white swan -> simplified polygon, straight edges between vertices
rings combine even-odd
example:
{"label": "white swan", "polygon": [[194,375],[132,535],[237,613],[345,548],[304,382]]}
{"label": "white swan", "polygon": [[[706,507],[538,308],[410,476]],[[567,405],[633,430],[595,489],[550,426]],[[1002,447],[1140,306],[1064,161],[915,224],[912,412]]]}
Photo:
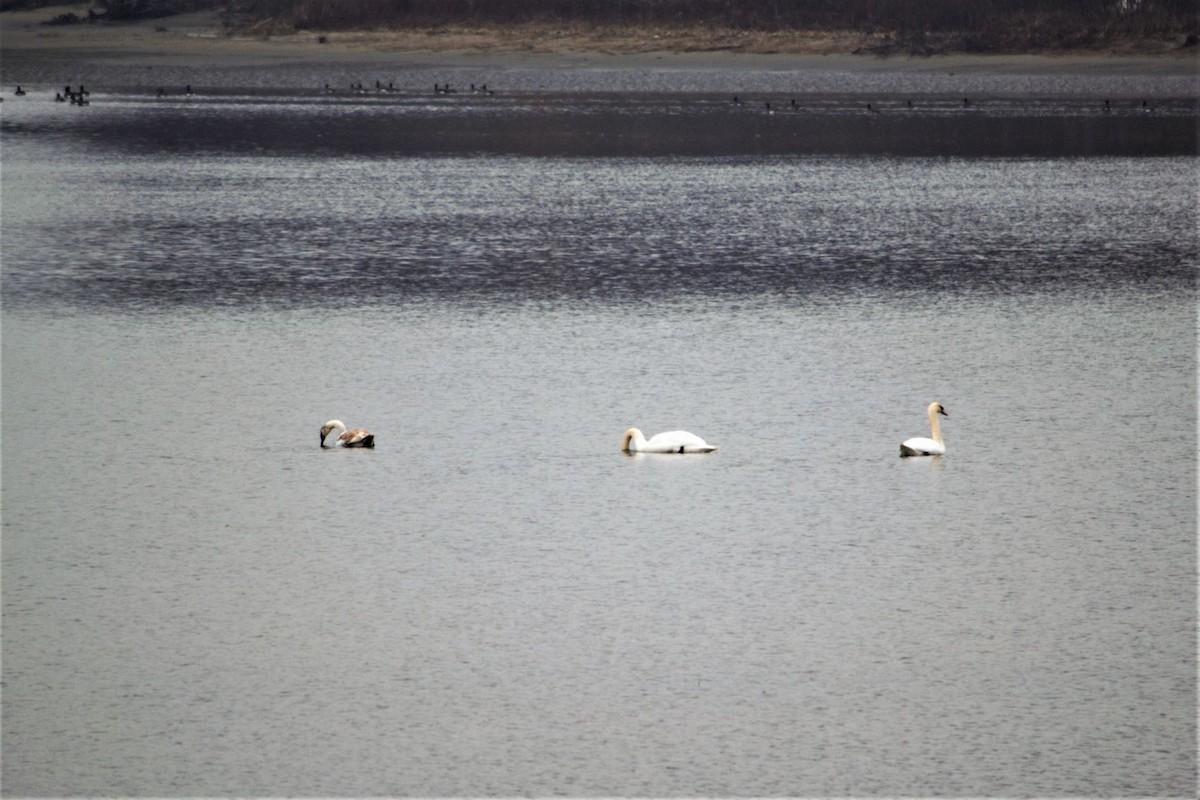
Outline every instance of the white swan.
{"label": "white swan", "polygon": [[902,457],[912,456],[943,455],[946,451],[941,432],[938,415],[948,416],[947,412],[939,402],[933,402],[928,407],[927,412],[929,419],[931,431],[931,438],[915,437],[904,441],[900,446],[900,453]]}
{"label": "white swan", "polygon": [[336,441],[345,447],[365,447],[370,448],[374,447],[374,435],[362,428],[347,429],[343,422],[335,419],[324,424],[320,430],[320,437],[321,447],[325,447],[325,441],[328,435],[335,430],[340,433]]}
{"label": "white swan", "polygon": [[660,433],[647,440],[639,429],[631,428],[623,434],[621,450],[626,452],[673,453],[689,453],[710,452],[716,450],[717,446],[708,444],[701,438],[688,432],[679,430]]}

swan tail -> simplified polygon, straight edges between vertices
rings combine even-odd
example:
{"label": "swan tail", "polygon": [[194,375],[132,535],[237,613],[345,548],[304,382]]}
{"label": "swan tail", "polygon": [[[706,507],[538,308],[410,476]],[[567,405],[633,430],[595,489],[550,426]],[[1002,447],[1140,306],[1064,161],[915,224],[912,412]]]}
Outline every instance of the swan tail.
{"label": "swan tail", "polygon": [[923,453],[902,443],[900,446],[900,457],[910,457],[923,455]]}

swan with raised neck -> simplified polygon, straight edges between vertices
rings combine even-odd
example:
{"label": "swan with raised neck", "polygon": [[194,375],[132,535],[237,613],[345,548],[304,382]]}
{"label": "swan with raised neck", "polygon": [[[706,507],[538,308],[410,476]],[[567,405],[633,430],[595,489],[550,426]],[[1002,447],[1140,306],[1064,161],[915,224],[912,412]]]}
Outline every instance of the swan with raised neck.
{"label": "swan with raised neck", "polygon": [[942,435],[938,415],[949,416],[940,402],[933,402],[928,406],[927,411],[931,432],[930,438],[920,437],[909,438],[900,444],[900,453],[902,457],[936,455],[944,455],[946,450]]}

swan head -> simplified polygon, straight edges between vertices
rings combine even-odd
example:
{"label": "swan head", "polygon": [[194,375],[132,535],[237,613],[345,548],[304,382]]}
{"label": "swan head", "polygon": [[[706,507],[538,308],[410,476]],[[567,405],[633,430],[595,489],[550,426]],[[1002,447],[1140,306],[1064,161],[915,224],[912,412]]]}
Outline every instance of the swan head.
{"label": "swan head", "polygon": [[339,429],[343,432],[346,430],[344,423],[337,419],[331,420],[323,425],[320,430],[320,443],[323,448],[325,440],[332,431]]}
{"label": "swan head", "polygon": [[939,414],[948,417],[948,414],[940,402],[932,402],[928,408],[928,412],[931,418]]}
{"label": "swan head", "polygon": [[640,430],[636,428],[629,428],[623,435],[621,450],[624,452],[631,452],[633,449],[633,443],[644,439],[644,436]]}

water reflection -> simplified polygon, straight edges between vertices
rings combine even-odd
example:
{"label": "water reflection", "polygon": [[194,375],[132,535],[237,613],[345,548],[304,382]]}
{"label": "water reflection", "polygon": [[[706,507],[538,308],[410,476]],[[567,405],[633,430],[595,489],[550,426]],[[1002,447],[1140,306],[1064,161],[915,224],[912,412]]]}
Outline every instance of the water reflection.
{"label": "water reflection", "polygon": [[[513,99],[469,113],[428,99],[369,102],[235,93],[194,104],[141,96],[109,104],[99,89],[89,109],[3,103],[4,501],[5,785],[12,794],[179,796],[693,796],[1050,795],[1183,794],[1195,773],[1195,163],[1191,155],[975,158],[884,153],[865,132],[889,125],[836,97],[812,115],[869,148],[852,156],[755,150],[778,120],[714,97],[686,112],[663,98]],[[985,117],[1015,138],[1103,130],[1082,103],[1050,102]],[[619,433],[634,422],[654,431],[686,426],[722,446],[712,457],[621,457]],[[953,411],[946,458],[900,460],[897,448],[936,397]],[[376,451],[321,454],[311,433],[332,415],[369,424],[381,437]],[[947,102],[904,119],[934,137],[972,119]],[[539,155],[472,143],[486,116]],[[562,155],[606,137],[624,138],[607,157]]]}
{"label": "water reflection", "polygon": [[776,297],[823,303],[876,295],[916,297],[1057,291],[1096,293],[1128,285],[1162,289],[1191,285],[1197,257],[1190,158],[1076,160],[757,157],[721,158],[361,158],[312,156],[281,159],[205,154],[174,158],[103,153],[63,164],[58,148],[23,148],[36,157],[5,162],[4,303],[145,307],[394,305],[437,300],[478,303],[539,302],[634,303],[693,297]]}
{"label": "water reflection", "polygon": [[963,157],[1195,155],[1196,151],[1196,99],[1162,97],[1149,106],[1125,97],[1108,106],[1101,97],[1060,98],[813,94],[806,92],[725,94],[596,94],[510,93],[499,96],[440,96],[433,93],[322,94],[209,89],[201,96],[159,98],[147,91],[97,97],[87,111],[42,102],[41,114],[24,110],[3,122],[7,134],[69,137],[88,149],[176,157],[197,154],[411,156],[446,154],[487,154],[572,157],[802,155],[956,156]]}

